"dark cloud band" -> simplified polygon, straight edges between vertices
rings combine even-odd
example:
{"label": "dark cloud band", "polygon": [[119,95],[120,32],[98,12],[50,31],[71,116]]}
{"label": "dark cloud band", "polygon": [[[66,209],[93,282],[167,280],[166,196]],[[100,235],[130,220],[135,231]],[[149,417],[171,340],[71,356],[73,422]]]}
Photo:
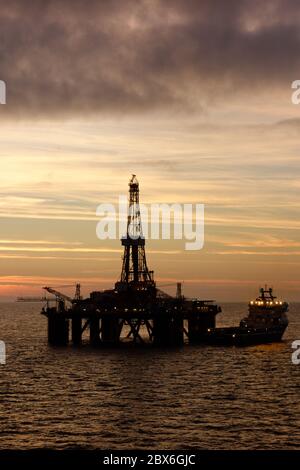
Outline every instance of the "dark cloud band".
{"label": "dark cloud band", "polygon": [[142,112],[150,110],[191,109],[212,103],[217,98],[228,99],[235,94],[261,90],[271,87],[288,87],[293,80],[297,79],[300,72],[300,13],[296,0],[198,0],[106,0],[100,1],[68,0],[10,0],[0,0],[0,78],[7,83],[7,105],[1,113],[20,115],[29,114],[33,115]]}

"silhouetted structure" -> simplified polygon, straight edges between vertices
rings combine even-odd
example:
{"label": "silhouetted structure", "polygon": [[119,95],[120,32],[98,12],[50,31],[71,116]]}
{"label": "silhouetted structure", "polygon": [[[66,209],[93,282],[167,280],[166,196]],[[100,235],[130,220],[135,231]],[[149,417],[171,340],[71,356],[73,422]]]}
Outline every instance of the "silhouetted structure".
{"label": "silhouetted structure", "polygon": [[89,342],[94,345],[118,345],[125,340],[141,344],[150,343],[162,346],[178,346],[184,344],[184,337],[191,342],[198,341],[198,337],[209,328],[215,327],[215,317],[222,309],[211,301],[186,299],[182,294],[180,282],[177,286],[177,294],[174,298],[157,288],[154,279],[153,272],[148,269],[145,251],[145,240],[143,236],[140,210],[139,205],[139,184],[134,174],[129,183],[129,206],[126,235],[121,240],[124,252],[121,276],[113,289],[101,291],[91,292],[89,298],[82,299],[80,295],[80,286],[77,285],[74,299],[69,297],[50,287],[45,288],[48,292],[53,294],[56,299],[56,306],[50,307],[48,303],[41,313],[48,318],[48,341],[52,344],[66,345],[70,342],[69,325],[71,321],[71,342],[75,345],[80,345],[85,331],[89,329]]}
{"label": "silhouetted structure", "polygon": [[120,289],[131,287],[135,289],[153,289],[155,285],[153,278],[153,271],[149,271],[147,266],[145,250],[145,239],[143,236],[140,210],[139,203],[139,184],[135,175],[133,175],[129,183],[129,207],[126,236],[122,237],[122,244],[124,247],[124,252],[121,279],[120,283],[117,283],[116,287]]}
{"label": "silhouetted structure", "polygon": [[256,299],[249,302],[248,307],[248,315],[241,321],[239,326],[235,327],[215,328],[204,331],[197,338],[205,343],[227,345],[237,345],[242,346],[255,344],[270,343],[281,341],[283,335],[288,325],[288,319],[287,314],[289,306],[287,302],[278,299],[273,293],[273,288],[260,288],[260,294]]}

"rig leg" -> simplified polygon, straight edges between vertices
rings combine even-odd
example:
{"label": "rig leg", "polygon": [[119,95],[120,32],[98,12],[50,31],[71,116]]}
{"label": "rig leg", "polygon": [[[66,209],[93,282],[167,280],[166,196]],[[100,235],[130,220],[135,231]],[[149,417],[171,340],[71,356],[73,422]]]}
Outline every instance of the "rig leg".
{"label": "rig leg", "polygon": [[52,314],[48,316],[48,340],[49,344],[56,345],[67,345],[69,340],[69,321],[59,314]]}
{"label": "rig leg", "polygon": [[111,344],[117,344],[119,343],[120,335],[120,329],[119,320],[118,318],[112,317],[106,316],[108,317],[102,317],[101,322],[101,337],[102,343]]}
{"label": "rig leg", "polygon": [[155,317],[153,324],[153,344],[161,346],[180,346],[184,343],[184,338],[183,331],[184,333],[183,322],[183,316],[180,312],[176,312],[168,313],[162,312]]}

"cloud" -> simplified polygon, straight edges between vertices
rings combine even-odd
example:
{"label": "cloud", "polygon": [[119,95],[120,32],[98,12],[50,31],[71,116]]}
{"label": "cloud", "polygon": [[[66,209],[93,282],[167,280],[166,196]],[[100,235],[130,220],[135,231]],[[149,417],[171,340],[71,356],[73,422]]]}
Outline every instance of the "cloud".
{"label": "cloud", "polygon": [[298,78],[300,61],[299,8],[296,0],[226,0],[170,0],[127,0],[85,1],[47,0],[40,2],[33,0],[0,0],[1,55],[1,79],[7,82],[7,104],[2,114],[18,116],[39,115],[84,115],[90,113],[106,113],[110,114],[178,109],[182,110],[201,109],[220,99],[227,100],[241,93],[247,98],[255,92],[275,87],[290,88],[291,81]]}

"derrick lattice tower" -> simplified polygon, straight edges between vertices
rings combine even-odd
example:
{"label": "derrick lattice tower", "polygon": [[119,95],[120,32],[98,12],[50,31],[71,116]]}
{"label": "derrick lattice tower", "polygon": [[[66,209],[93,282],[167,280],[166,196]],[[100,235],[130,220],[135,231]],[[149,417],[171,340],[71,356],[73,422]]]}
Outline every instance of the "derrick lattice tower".
{"label": "derrick lattice tower", "polygon": [[145,247],[145,239],[143,235],[142,228],[139,200],[139,184],[135,174],[133,175],[129,182],[129,202],[127,222],[127,228],[126,235],[121,240],[122,244],[124,247],[124,252],[121,276],[119,285],[126,285],[139,290],[145,290],[151,287],[156,287],[153,278],[153,271],[149,271],[146,260]]}

